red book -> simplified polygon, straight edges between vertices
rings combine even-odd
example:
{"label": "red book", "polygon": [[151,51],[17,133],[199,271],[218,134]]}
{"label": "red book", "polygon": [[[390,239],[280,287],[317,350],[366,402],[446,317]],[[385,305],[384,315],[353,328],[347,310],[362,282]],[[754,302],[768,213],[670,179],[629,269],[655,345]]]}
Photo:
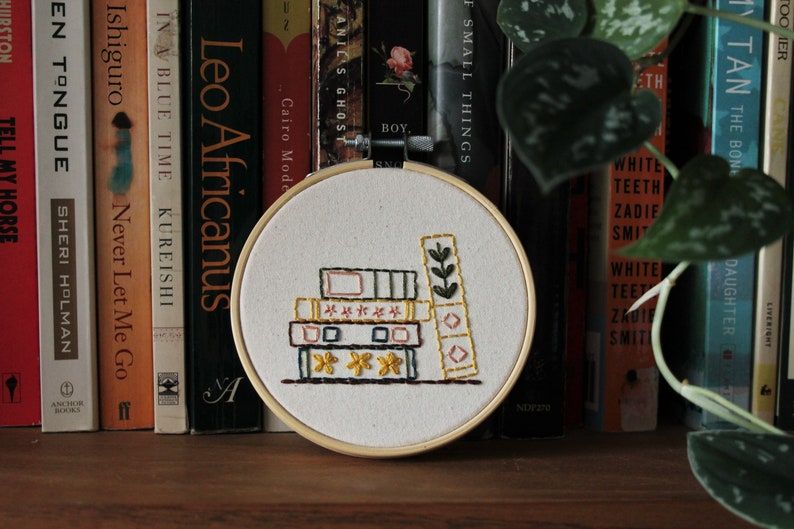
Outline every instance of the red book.
{"label": "red book", "polygon": [[31,18],[31,2],[0,3],[0,266],[3,276],[0,288],[0,426],[41,424],[39,360],[36,231],[36,212],[34,147]]}
{"label": "red book", "polygon": [[293,185],[304,179],[310,170],[311,140],[310,132],[311,88],[310,34],[311,8],[309,0],[294,0],[290,2],[264,2],[263,7],[263,92],[263,120],[264,156],[263,204],[266,209]]}

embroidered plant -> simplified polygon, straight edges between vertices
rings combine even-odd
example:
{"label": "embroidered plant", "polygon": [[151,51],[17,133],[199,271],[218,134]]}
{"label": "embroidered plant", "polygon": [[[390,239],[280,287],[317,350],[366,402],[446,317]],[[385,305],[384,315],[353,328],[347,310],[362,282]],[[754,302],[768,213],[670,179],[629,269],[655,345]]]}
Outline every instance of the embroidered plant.
{"label": "embroidered plant", "polygon": [[[709,493],[727,508],[751,522],[767,527],[790,526],[794,509],[794,481],[790,470],[794,464],[794,444],[787,434],[761,420],[713,392],[676,379],[664,361],[659,332],[670,290],[691,261],[706,261],[737,257],[779,239],[794,226],[794,205],[784,189],[770,177],[754,167],[740,168],[717,156],[698,156],[680,170],[648,141],[661,123],[661,103],[651,91],[637,89],[637,80],[646,67],[661,61],[676,46],[693,15],[712,16],[775,33],[792,40],[794,32],[738,13],[720,11],[684,0],[501,0],[498,13],[499,26],[524,55],[503,77],[497,94],[498,115],[516,151],[545,192],[575,176],[601,166],[643,145],[661,161],[675,180],[660,215],[641,239],[621,251],[625,256],[674,262],[684,260],[658,285],[641,297],[629,311],[658,295],[651,336],[655,360],[661,374],[674,390],[702,409],[747,430],[689,433],[689,456],[692,470]],[[670,33],[669,43],[663,53],[651,53]],[[736,73],[752,66],[736,59],[733,66]],[[744,1],[741,9],[751,13],[755,7]]]}
{"label": "embroidered plant", "polygon": [[409,100],[416,86],[422,83],[418,75],[412,71],[413,67],[413,55],[417,52],[412,52],[401,46],[393,46],[387,54],[385,43],[381,42],[380,48],[371,48],[383,59],[386,70],[384,80],[377,84],[386,85],[395,85],[397,89],[406,94],[404,102]]}
{"label": "embroidered plant", "polygon": [[446,299],[451,299],[454,295],[458,288],[458,284],[449,280],[449,277],[455,272],[455,264],[449,264],[445,265],[445,263],[450,257],[451,249],[448,247],[441,247],[440,243],[436,243],[436,249],[428,249],[428,253],[432,259],[438,263],[438,266],[431,267],[431,272],[437,277],[443,280],[443,286],[435,285],[432,287],[434,292],[438,295]]}

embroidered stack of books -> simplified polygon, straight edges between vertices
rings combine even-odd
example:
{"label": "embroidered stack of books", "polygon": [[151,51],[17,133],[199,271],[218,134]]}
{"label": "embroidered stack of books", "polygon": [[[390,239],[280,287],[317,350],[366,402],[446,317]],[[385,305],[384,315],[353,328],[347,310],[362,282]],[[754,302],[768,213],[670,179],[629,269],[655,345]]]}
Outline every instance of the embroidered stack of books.
{"label": "embroidered stack of books", "polygon": [[295,298],[294,319],[289,325],[290,346],[297,349],[299,377],[303,380],[350,382],[372,380],[412,380],[416,378],[415,348],[421,345],[420,323],[430,319],[430,307],[428,301],[417,301],[416,272],[407,270],[351,268],[323,268],[319,270],[320,282],[320,298]]}

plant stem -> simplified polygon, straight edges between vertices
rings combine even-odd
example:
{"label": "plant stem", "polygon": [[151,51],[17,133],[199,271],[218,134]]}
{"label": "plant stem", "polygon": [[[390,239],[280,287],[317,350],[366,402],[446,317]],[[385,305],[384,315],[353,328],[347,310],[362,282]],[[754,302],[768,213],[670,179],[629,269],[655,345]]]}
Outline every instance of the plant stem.
{"label": "plant stem", "polygon": [[658,149],[649,141],[645,141],[644,144],[645,148],[649,150],[665,167],[671,175],[673,179],[677,179],[680,171],[676,165]]}
{"label": "plant stem", "polygon": [[743,16],[735,13],[718,10],[707,7],[688,3],[685,10],[690,13],[724,19],[758,29],[767,32],[774,33],[789,39],[794,39],[794,31],[774,25],[764,21]]}
{"label": "plant stem", "polygon": [[703,409],[733,424],[754,432],[781,435],[786,435],[786,433],[774,427],[712,391],[690,384],[686,381],[679,381],[668,367],[664,359],[661,343],[661,327],[666,306],[670,293],[676,281],[690,264],[682,261],[662,282],[652,324],[652,345],[654,358],[660,373],[674,391]]}
{"label": "plant stem", "polygon": [[652,66],[662,63],[665,59],[669,57],[674,49],[680,42],[695,18],[693,14],[687,14],[668,39],[668,43],[664,50],[658,53],[643,57],[636,61],[641,71]]}

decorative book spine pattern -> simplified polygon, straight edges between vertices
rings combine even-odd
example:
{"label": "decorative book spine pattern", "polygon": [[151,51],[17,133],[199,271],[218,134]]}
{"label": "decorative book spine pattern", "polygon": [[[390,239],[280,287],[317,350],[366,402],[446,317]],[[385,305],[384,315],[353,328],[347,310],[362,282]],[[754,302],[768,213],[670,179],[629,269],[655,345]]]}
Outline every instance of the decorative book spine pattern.
{"label": "decorative book spine pattern", "polygon": [[[513,438],[539,438],[560,437],[564,434],[563,419],[565,332],[565,275],[568,198],[568,187],[560,186],[549,194],[543,195],[529,172],[507,142],[506,151],[503,211],[526,251],[532,265],[538,306],[546,308],[539,310],[529,358],[518,380],[500,408],[501,436]],[[517,60],[517,50],[511,45],[508,50],[508,63]]]}
{"label": "decorative book spine pattern", "polygon": [[41,419],[40,395],[36,242],[36,200],[35,181],[31,17],[30,2],[9,2],[0,2],[0,127],[0,262],[5,278],[0,287],[0,387],[0,426],[39,424]]}
{"label": "decorative book spine pattern", "polygon": [[373,322],[371,323],[394,321],[430,321],[430,303],[426,301],[407,300],[399,301],[382,299],[369,301],[353,301],[342,298],[296,298],[295,302],[294,317],[296,321],[348,322]]}
{"label": "decorative book spine pattern", "polygon": [[502,189],[502,168],[503,136],[495,110],[497,85],[503,70],[503,61],[499,60],[505,53],[505,38],[496,22],[497,0],[477,0],[468,2],[453,2],[431,1],[428,7],[428,117],[427,133],[434,139],[434,151],[429,157],[430,163],[460,177],[484,194],[495,204],[500,204]]}
{"label": "decorative book spine pattern", "polygon": [[179,19],[178,0],[147,0],[149,119],[149,132],[151,155],[149,161],[150,179],[152,311],[154,428],[157,433],[185,433],[187,429],[187,416],[185,372],[183,239],[182,190],[182,154],[179,54]]}
{"label": "decorative book spine pattern", "polygon": [[268,207],[293,185],[305,178],[311,169],[311,63],[309,59],[311,51],[311,0],[287,0],[280,2],[263,2],[263,13],[263,194],[264,208]]}
{"label": "decorative book spine pattern", "polygon": [[[640,238],[658,215],[663,202],[665,173],[662,164],[644,147],[635,152],[621,157],[610,165],[609,178],[593,177],[590,208],[592,213],[590,227],[592,235],[590,247],[587,337],[586,348],[589,387],[586,393],[585,421],[589,428],[606,431],[642,431],[655,429],[657,420],[658,392],[658,374],[653,357],[650,336],[655,305],[649,302],[630,314],[625,313],[636,299],[662,279],[662,263],[626,259],[615,255],[615,250]],[[665,149],[665,119],[667,76],[666,61],[643,71],[639,80],[640,87],[653,90],[662,101],[662,123],[650,142],[663,153]]]}
{"label": "decorative book spine pattern", "polygon": [[[753,292],[756,261],[754,253],[744,256],[699,266],[698,272],[706,276],[701,283],[707,284],[704,344],[695,344],[704,351],[704,386],[749,411],[752,358],[753,308]],[[760,107],[761,103],[761,71],[763,44],[762,32],[744,25],[717,18],[714,22],[713,42],[707,44],[714,47],[712,130],[712,152],[729,160],[732,169],[759,166]],[[728,0],[716,0],[716,8],[756,19],[764,18],[764,4],[762,0],[734,3]],[[725,423],[708,413],[703,413],[701,425],[708,427],[721,427]]]}
{"label": "decorative book spine pattern", "polygon": [[261,202],[261,72],[260,67],[262,32],[261,2],[255,0],[202,0],[182,2],[184,46],[186,173],[186,288],[188,360],[190,367],[190,432],[201,433],[260,430],[262,422],[262,403],[246,376],[235,349],[229,312],[233,271],[245,240],[258,218]]}
{"label": "decorative book spine pattern", "polygon": [[422,262],[430,294],[431,309],[441,366],[444,378],[452,380],[473,377],[478,373],[476,352],[472,338],[468,310],[454,235],[448,234],[441,234],[422,237],[419,242],[422,252]]}
{"label": "decorative book spine pattern", "polygon": [[339,163],[363,158],[362,153],[344,145],[345,139],[364,132],[364,0],[313,0],[312,47],[312,113],[312,154],[312,169],[316,170]]}
{"label": "decorative book spine pattern", "polygon": [[96,232],[97,312],[101,427],[105,429],[133,429],[153,427],[152,372],[152,342],[150,285],[149,152],[147,84],[146,3],[127,0],[99,0],[92,3],[93,86],[94,122],[94,165]]}
{"label": "decorative book spine pattern", "polygon": [[91,109],[90,9],[88,0],[65,3],[52,0],[33,0],[35,91],[39,281],[39,321],[40,329],[42,430],[46,432],[96,430],[99,424],[97,370],[94,256],[94,208]]}
{"label": "decorative book spine pattern", "polygon": [[587,248],[588,189],[589,175],[580,177],[571,182],[568,221],[568,256],[566,268],[567,279],[567,291],[565,301],[567,302],[565,348],[565,427],[574,427],[582,425],[584,418],[584,379],[587,295],[587,265],[588,261]]}
{"label": "decorative book spine pattern", "polygon": [[[783,262],[783,241],[779,240],[759,250],[757,263],[753,351],[751,412],[772,425],[775,416],[777,389],[777,375],[781,328],[781,305]],[[786,187],[789,133],[789,120],[792,67],[789,39],[771,33],[767,35],[765,70],[762,166],[764,172]],[[770,0],[768,8],[769,22],[774,25],[790,24],[790,0]]]}
{"label": "decorative book spine pattern", "polygon": [[[425,23],[427,6],[425,0],[379,0],[366,3],[366,26],[367,36],[365,44],[367,129],[374,138],[402,138],[406,135],[424,134],[426,130],[426,32]],[[399,149],[380,149],[374,144],[370,150],[370,156],[377,166],[401,166],[405,154]]]}

